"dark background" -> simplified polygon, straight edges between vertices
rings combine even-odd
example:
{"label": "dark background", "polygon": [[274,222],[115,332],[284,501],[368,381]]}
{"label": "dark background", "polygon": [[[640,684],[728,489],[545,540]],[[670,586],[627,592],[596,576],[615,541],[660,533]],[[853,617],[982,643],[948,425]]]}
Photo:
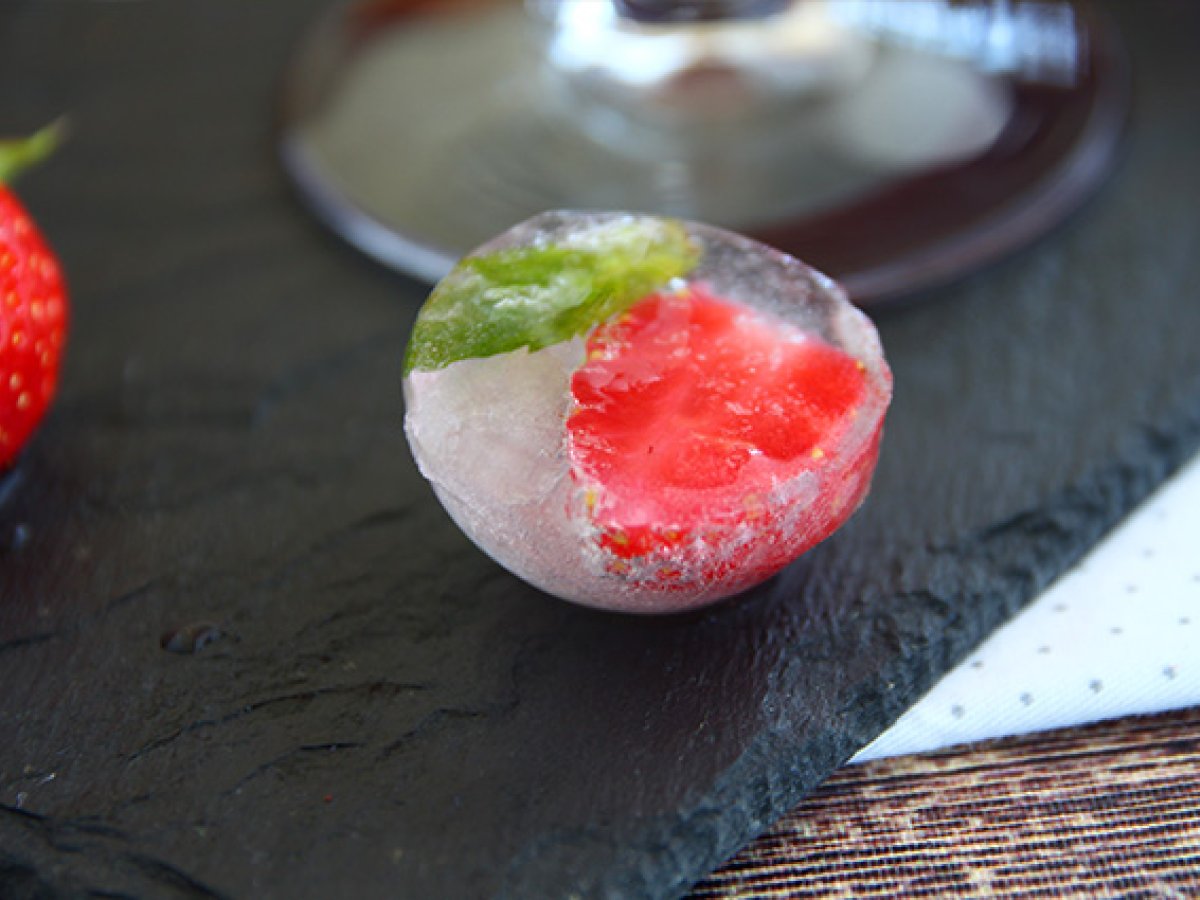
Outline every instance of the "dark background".
{"label": "dark background", "polygon": [[[897,384],[874,494],[849,526],[770,583],[735,602],[689,617],[646,621],[588,612],[539,595],[476,551],[445,516],[412,464],[401,430],[399,359],[424,288],[374,267],[327,235],[295,202],[274,155],[272,126],[281,68],[320,0],[177,0],[169,3],[9,2],[0,9],[0,125],[17,133],[69,111],[74,132],[67,148],[20,186],[69,275],[75,316],[60,399],[0,505],[0,895],[205,896],[671,896],[711,869],[888,724],[946,669],[1067,565],[1188,454],[1200,439],[1200,216],[1200,92],[1195,49],[1200,7],[1186,0],[1106,4],[1124,27],[1137,72],[1135,123],[1115,179],[1066,228],[997,267],[877,317]],[[190,623],[216,623],[226,636],[193,655],[163,652],[160,636]]]}

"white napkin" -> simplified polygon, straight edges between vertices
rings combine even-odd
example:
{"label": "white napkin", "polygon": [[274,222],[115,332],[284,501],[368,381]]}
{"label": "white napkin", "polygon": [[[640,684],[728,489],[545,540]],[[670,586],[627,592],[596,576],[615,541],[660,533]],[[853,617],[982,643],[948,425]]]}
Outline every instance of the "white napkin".
{"label": "white napkin", "polygon": [[1199,456],[1165,484],[1084,558],[1015,618],[992,635],[969,659],[949,673],[890,729],[853,758],[855,762],[931,750],[956,744],[1098,721],[1104,719],[1200,705],[1200,460]]}

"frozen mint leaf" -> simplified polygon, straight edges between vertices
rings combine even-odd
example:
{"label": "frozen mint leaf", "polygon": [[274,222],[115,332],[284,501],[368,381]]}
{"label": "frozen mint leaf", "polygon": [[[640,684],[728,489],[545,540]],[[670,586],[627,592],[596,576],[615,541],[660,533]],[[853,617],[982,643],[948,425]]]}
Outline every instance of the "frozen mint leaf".
{"label": "frozen mint leaf", "polygon": [[458,360],[491,356],[525,347],[532,351],[568,340],[629,307],[676,277],[684,276],[698,263],[700,251],[681,222],[651,218],[630,218],[593,226],[556,243],[513,248],[464,259],[437,285],[417,317],[403,371],[440,369]]}

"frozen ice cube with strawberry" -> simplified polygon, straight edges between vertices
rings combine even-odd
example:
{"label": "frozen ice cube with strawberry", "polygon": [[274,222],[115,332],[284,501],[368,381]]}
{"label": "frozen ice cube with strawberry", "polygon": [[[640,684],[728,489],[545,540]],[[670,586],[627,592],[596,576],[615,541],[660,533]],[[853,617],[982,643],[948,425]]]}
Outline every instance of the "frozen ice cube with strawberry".
{"label": "frozen ice cube with strawberry", "polygon": [[559,597],[597,607],[647,613],[685,611],[727,597],[767,578],[838,528],[863,501],[874,467],[892,382],[874,328],[833,282],[788,256],[734,234],[700,224],[629,214],[547,213],[518,226],[466,257],[436,288],[418,316],[405,363],[406,429],[417,462],[452,517],[475,543],[520,577]]}

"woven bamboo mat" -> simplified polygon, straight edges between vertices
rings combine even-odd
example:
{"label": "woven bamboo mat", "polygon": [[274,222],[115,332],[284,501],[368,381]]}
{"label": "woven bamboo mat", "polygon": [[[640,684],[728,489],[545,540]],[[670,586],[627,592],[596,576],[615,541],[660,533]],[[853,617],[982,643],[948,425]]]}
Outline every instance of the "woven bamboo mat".
{"label": "woven bamboo mat", "polygon": [[774,828],[694,889],[693,898],[997,896],[1002,897],[1200,897],[1200,712],[1199,708],[1012,738],[844,768]]}

